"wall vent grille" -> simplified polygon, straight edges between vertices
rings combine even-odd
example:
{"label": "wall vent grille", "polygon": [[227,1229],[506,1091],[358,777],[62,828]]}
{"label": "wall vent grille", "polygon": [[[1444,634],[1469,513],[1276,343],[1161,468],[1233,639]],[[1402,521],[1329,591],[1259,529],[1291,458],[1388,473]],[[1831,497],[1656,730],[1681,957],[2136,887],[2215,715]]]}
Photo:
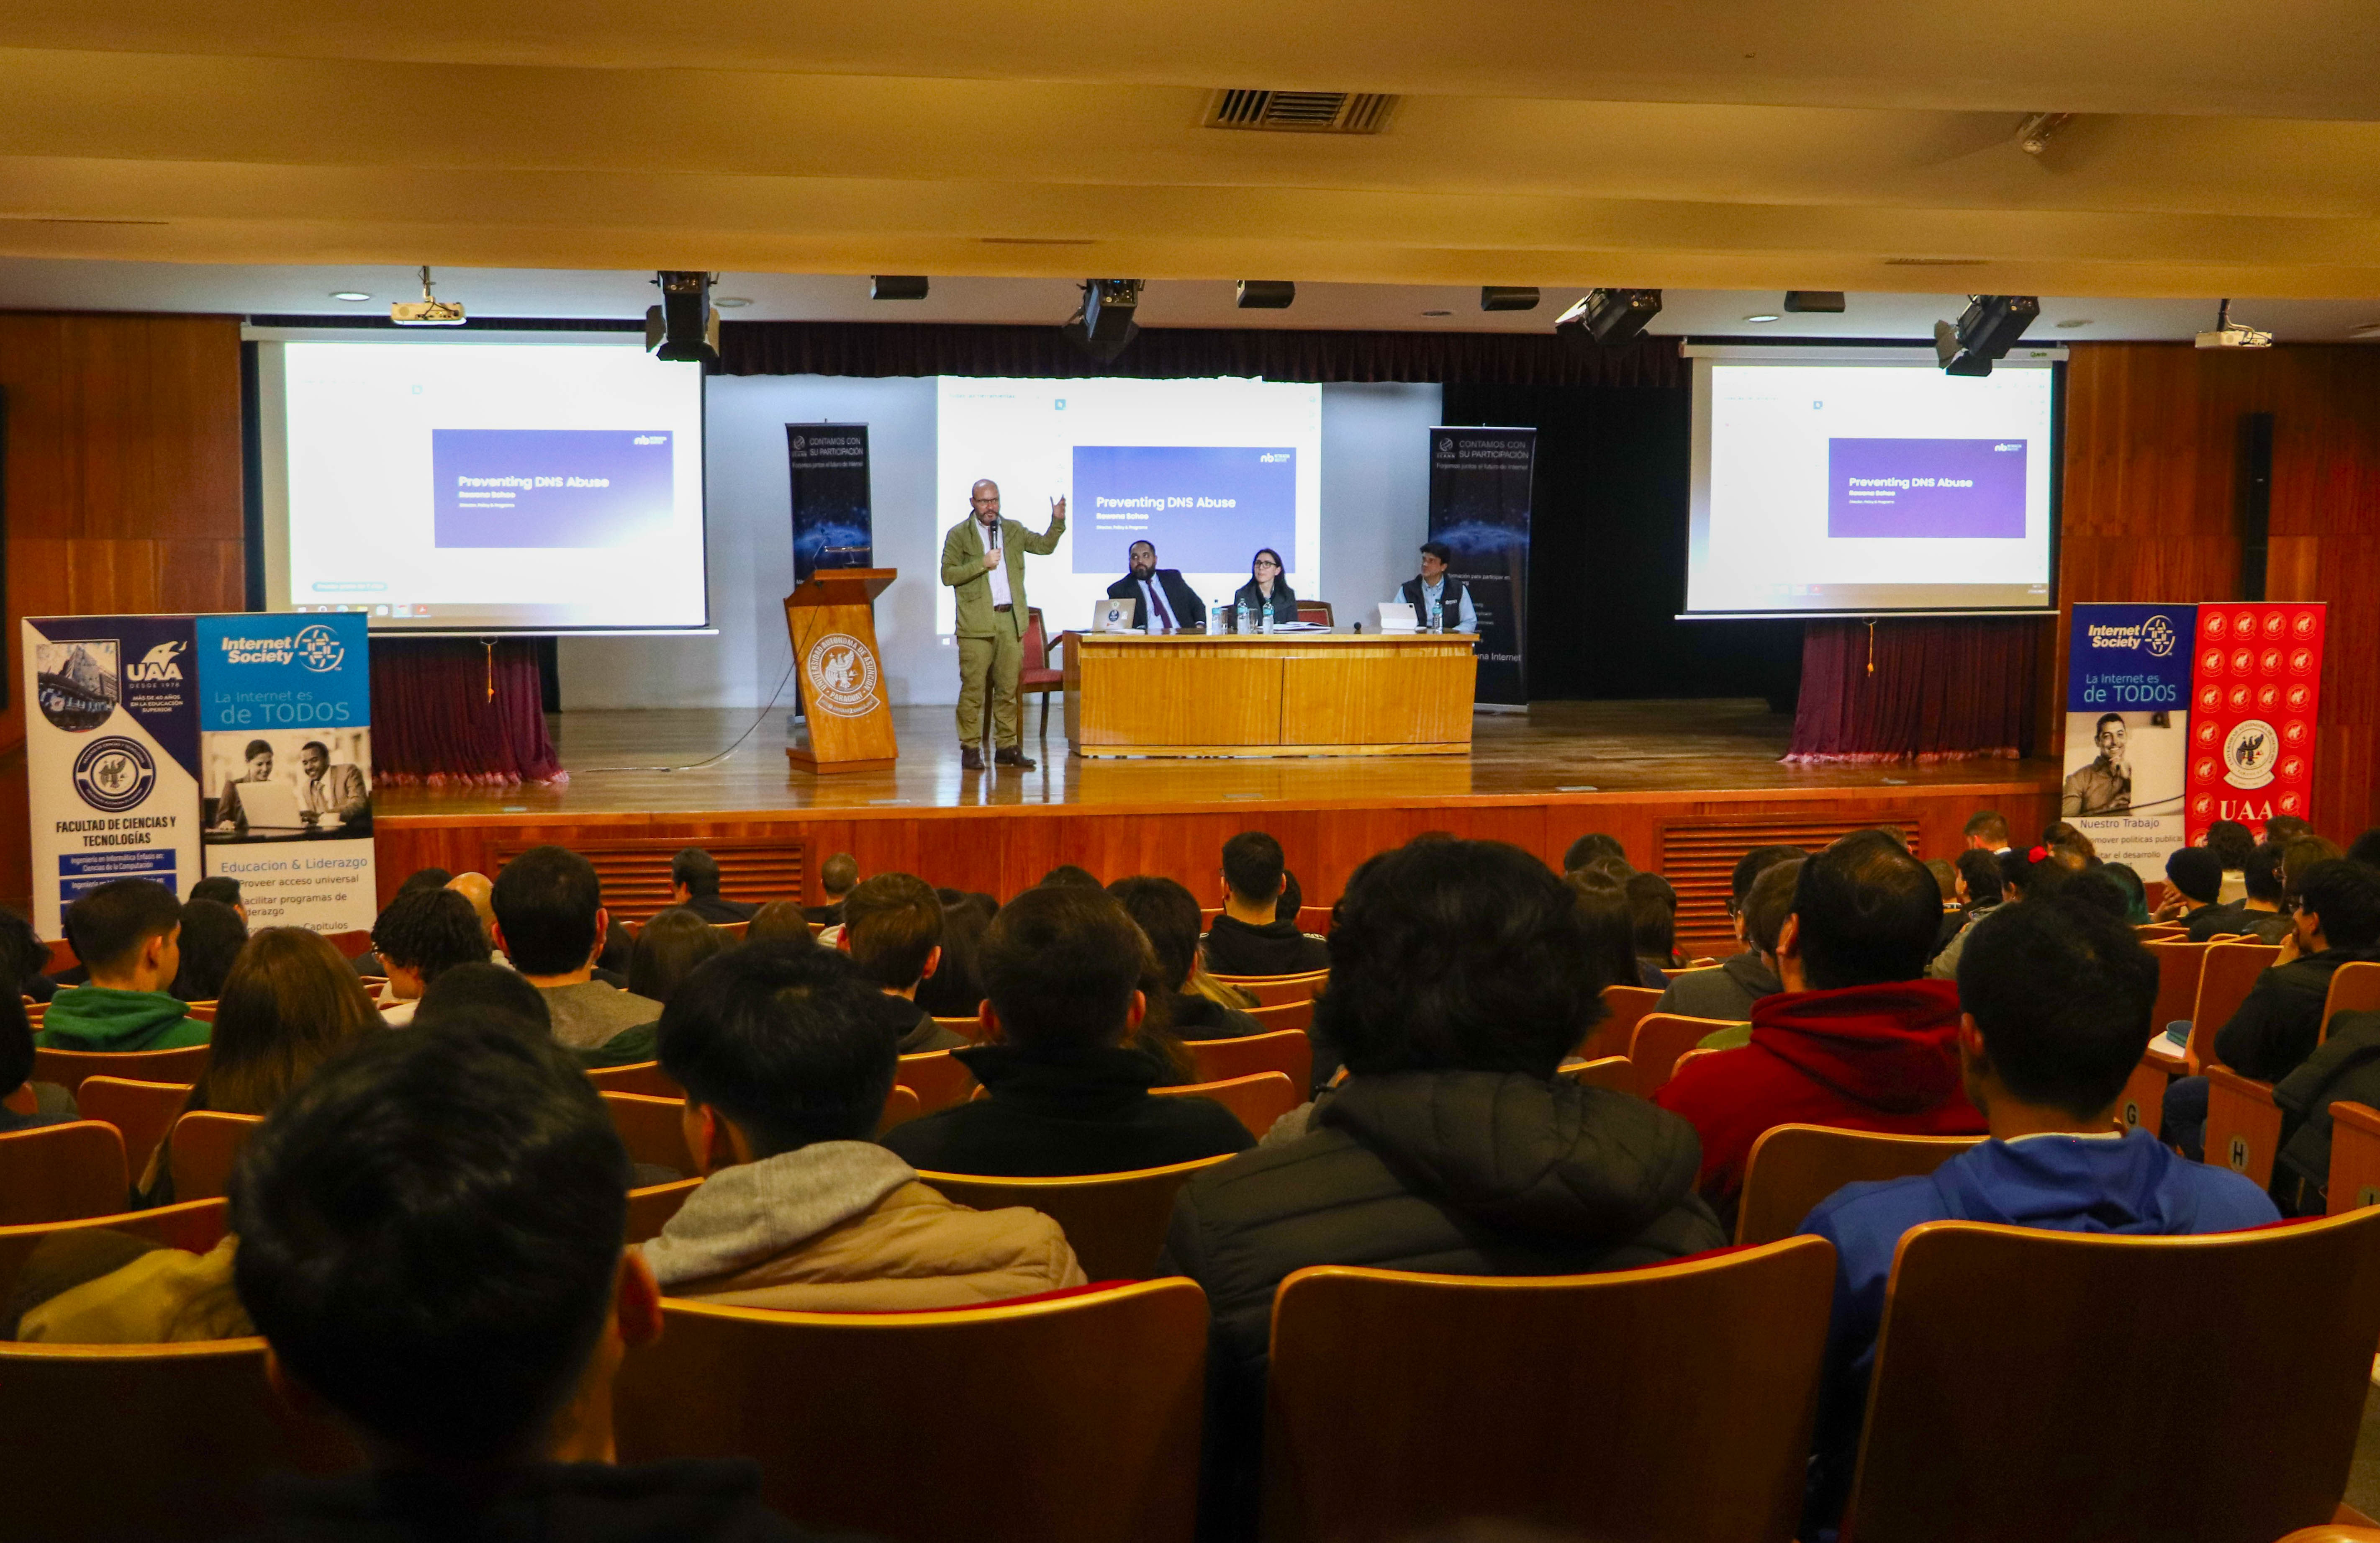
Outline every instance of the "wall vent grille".
{"label": "wall vent grille", "polygon": [[1370,134],[1383,131],[1400,99],[1394,95],[1360,92],[1226,89],[1213,93],[1205,120],[1206,128],[1297,132]]}

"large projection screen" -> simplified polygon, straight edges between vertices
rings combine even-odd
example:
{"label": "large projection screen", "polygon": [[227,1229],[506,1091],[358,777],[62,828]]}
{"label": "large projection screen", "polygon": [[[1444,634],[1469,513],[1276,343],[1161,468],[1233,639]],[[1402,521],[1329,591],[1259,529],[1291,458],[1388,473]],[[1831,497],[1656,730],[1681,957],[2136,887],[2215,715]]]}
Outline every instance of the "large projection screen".
{"label": "large projection screen", "polygon": [[1763,615],[2046,612],[2053,609],[2061,348],[2018,349],[1982,379],[1944,375],[1929,349],[1704,346],[1692,347],[1694,410],[1686,601],[1682,619]]}
{"label": "large projection screen", "polygon": [[257,407],[267,605],[273,609],[362,611],[375,631],[484,634],[699,630],[709,626],[705,563],[702,367],[652,359],[633,333],[332,334],[250,331],[257,346]]}

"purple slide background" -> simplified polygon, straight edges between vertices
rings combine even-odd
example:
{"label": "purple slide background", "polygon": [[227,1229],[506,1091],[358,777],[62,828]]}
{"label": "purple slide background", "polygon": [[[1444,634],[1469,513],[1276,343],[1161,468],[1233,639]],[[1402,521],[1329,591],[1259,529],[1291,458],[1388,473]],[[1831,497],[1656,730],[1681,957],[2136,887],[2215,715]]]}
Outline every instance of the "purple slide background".
{"label": "purple slide background", "polygon": [[[666,431],[502,430],[432,429],[434,545],[439,548],[606,548],[668,531],[673,515],[673,436]],[[457,478],[469,477],[608,478],[610,486],[599,488],[544,487],[512,490],[509,507],[502,495],[462,498]]]}
{"label": "purple slide background", "polygon": [[[1832,537],[2022,539],[2025,532],[2026,444],[2022,440],[1898,438],[1837,438],[1829,441],[1829,499],[1828,534]],[[1854,478],[1926,478],[1972,480],[1972,487],[1853,488]]]}
{"label": "purple slide background", "polygon": [[[1077,445],[1072,454],[1073,570],[1078,574],[1121,576],[1127,568],[1129,548],[1134,540],[1148,539],[1157,546],[1160,566],[1196,572],[1245,572],[1259,546],[1276,549],[1286,568],[1295,568],[1295,451],[1290,447],[1157,446]],[[1151,511],[1101,510],[1100,496],[1231,499],[1232,508],[1172,507]]]}

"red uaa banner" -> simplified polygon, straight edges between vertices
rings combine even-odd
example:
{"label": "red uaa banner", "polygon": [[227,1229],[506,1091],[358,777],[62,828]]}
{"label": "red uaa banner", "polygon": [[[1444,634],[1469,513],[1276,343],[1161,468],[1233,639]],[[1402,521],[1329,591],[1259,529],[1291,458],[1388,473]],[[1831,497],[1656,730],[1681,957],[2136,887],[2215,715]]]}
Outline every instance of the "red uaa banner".
{"label": "red uaa banner", "polygon": [[2185,808],[2187,841],[2195,845],[2216,820],[2238,820],[2261,833],[2265,821],[2278,814],[2310,819],[2325,626],[2324,604],[2226,602],[2198,606]]}

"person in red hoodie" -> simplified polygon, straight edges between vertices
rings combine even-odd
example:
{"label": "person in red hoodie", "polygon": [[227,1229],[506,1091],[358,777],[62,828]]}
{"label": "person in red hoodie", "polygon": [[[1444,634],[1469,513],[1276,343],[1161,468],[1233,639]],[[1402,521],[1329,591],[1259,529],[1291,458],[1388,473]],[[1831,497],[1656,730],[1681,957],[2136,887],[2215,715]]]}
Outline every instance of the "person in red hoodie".
{"label": "person in red hoodie", "polygon": [[1837,841],[1803,865],[1777,949],[1783,990],[1755,1002],[1748,1046],[1696,1060],[1660,1089],[1654,1101],[1693,1124],[1703,1142],[1699,1187],[1725,1220],[1731,1218],[1752,1147],[1763,1132],[1776,1125],[1799,1123],[1900,1134],[1982,1134],[1987,1124],[1964,1093],[1956,1042],[1961,1009],[1954,982],[1922,978],[1939,921],[1941,898],[1937,880],[1893,836],[1864,830]]}

